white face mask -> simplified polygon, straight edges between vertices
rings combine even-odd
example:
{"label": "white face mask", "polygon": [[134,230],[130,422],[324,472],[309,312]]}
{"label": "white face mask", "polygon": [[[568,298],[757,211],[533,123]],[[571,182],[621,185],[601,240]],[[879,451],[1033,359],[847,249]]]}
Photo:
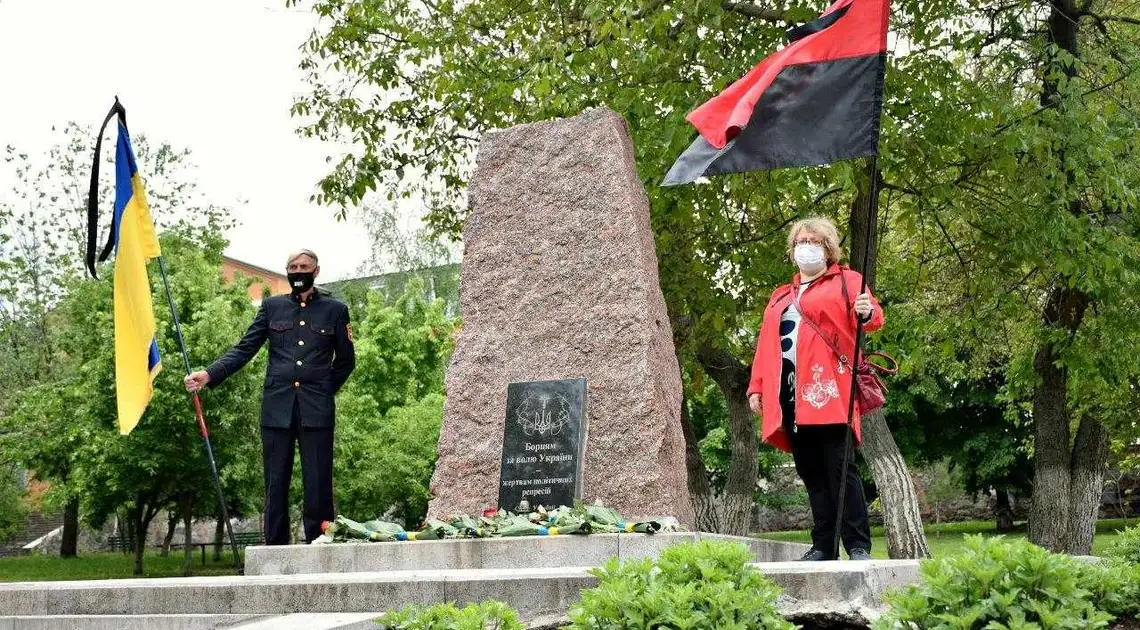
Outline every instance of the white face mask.
{"label": "white face mask", "polygon": [[802,272],[811,273],[819,270],[824,267],[826,259],[824,251],[821,246],[810,244],[800,244],[795,246],[793,256],[796,263]]}

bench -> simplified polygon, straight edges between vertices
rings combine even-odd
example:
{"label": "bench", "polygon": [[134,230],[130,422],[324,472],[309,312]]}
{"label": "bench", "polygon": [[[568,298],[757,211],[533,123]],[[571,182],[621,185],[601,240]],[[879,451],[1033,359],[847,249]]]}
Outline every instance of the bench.
{"label": "bench", "polygon": [[[239,548],[264,544],[264,538],[260,532],[243,532],[234,534],[234,541]],[[134,548],[134,539],[126,536],[110,536],[107,543],[111,550],[126,553],[132,552]],[[216,544],[212,542],[205,542],[191,541],[190,547],[199,547],[201,555],[201,562],[204,567],[206,563],[206,547]],[[170,548],[183,548],[185,543],[171,543]],[[223,538],[222,545],[228,546],[228,538]]]}
{"label": "bench", "polygon": [[[260,545],[263,541],[263,535],[259,532],[242,532],[234,534],[234,541],[237,547],[242,548],[249,546]],[[191,546],[198,546],[200,549],[202,566],[206,565],[206,548],[209,546],[215,546],[218,541],[212,541],[210,542],[191,542]],[[228,537],[224,537],[220,542],[222,547],[229,547],[229,542]],[[171,544],[172,548],[183,546],[179,544]]]}
{"label": "bench", "polygon": [[114,551],[121,551],[124,553],[128,553],[134,550],[134,539],[126,536],[111,536],[108,539],[107,545]]}
{"label": "bench", "polygon": [[[201,565],[206,566],[206,547],[211,545],[214,543],[199,542],[193,541],[188,545],[191,547],[199,546],[201,553]],[[186,546],[185,543],[172,543],[170,546],[171,549],[182,548]]]}
{"label": "bench", "polygon": [[236,545],[239,547],[263,545],[264,539],[260,532],[241,532],[234,535]]}

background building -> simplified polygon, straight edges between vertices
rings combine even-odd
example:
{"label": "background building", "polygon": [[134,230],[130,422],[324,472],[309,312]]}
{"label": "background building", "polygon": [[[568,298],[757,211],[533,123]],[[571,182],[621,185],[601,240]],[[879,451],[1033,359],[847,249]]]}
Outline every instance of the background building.
{"label": "background building", "polygon": [[273,271],[223,255],[222,264],[222,272],[227,282],[232,282],[236,272],[248,278],[253,278],[254,282],[248,287],[248,294],[252,302],[258,306],[264,297],[289,293],[290,289],[286,275],[282,273]]}

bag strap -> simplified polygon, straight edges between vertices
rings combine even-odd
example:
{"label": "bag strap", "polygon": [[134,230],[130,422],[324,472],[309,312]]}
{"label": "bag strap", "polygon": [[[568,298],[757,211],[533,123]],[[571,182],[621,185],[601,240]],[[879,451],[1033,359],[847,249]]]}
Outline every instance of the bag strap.
{"label": "bag strap", "polygon": [[[821,328],[814,320],[807,316],[799,306],[799,294],[797,285],[792,285],[791,290],[793,300],[791,307],[796,308],[800,315],[802,321],[806,322],[835,354],[842,365],[849,365],[850,359],[839,348],[837,343],[823,332]],[[884,374],[892,375],[897,374],[899,367],[897,360],[885,353],[878,351],[863,353],[860,369],[864,366]],[[849,316],[852,308],[846,282],[846,276],[842,272],[840,277],[843,294],[848,307]],[[870,357],[882,357],[890,362],[890,368],[870,361]]]}
{"label": "bag strap", "polygon": [[826,335],[824,333],[818,324],[804,313],[803,309],[799,308],[799,293],[797,288],[794,284],[792,288],[793,298],[792,307],[797,309],[800,314],[801,320],[807,323],[838,357],[841,364],[845,365],[849,365],[849,359],[839,348],[837,343]]}
{"label": "bag strap", "polygon": [[[885,353],[876,351],[866,354],[862,363],[867,366],[883,374],[892,375],[897,374],[899,367],[897,360]],[[887,367],[870,361],[871,357],[881,357],[890,361],[892,367]]]}
{"label": "bag strap", "polygon": [[850,319],[851,313],[852,315],[853,304],[850,298],[848,286],[847,287],[846,272],[847,268],[843,267],[840,267],[840,276],[842,292],[847,310],[847,314]]}

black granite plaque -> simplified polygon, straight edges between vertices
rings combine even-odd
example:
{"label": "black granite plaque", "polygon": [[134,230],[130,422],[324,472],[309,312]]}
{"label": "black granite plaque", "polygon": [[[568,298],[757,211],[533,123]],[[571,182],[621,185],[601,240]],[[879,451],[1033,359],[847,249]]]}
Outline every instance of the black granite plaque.
{"label": "black granite plaque", "polygon": [[504,433],[498,505],[503,509],[517,512],[521,501],[526,500],[532,510],[540,505],[550,508],[573,505],[574,499],[581,497],[581,472],[586,432],[586,379],[510,383],[507,392],[507,416]]}

